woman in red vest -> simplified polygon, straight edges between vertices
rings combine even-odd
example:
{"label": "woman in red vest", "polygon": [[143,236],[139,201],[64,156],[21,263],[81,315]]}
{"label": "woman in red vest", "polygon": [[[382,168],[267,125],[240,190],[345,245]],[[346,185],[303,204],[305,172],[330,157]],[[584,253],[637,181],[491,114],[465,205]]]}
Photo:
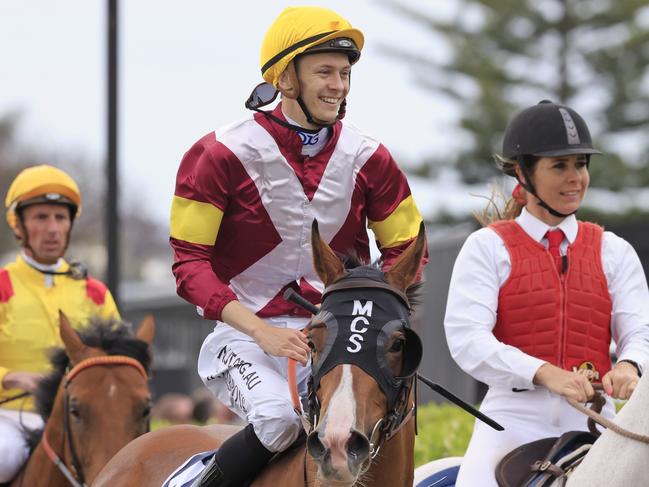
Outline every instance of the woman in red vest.
{"label": "woman in red vest", "polygon": [[[477,421],[456,486],[497,486],[493,473],[499,460],[515,447],[542,438],[556,436],[571,430],[587,430],[586,417],[568,404],[566,397],[585,402],[594,392],[591,382],[601,382],[608,397],[628,400],[649,357],[649,290],[639,258],[628,242],[595,224],[579,221],[575,216],[589,185],[589,156],[601,153],[593,148],[587,124],[573,109],[545,100],[520,112],[506,128],[502,155],[496,157],[504,173],[519,181],[502,217],[492,219],[488,225],[469,236],[457,257],[451,281],[444,324],[451,355],[463,370],[490,387],[480,409],[506,428],[499,433]],[[616,344],[617,363],[612,367],[609,352],[612,339]],[[612,416],[615,410],[609,399],[603,413]]]}

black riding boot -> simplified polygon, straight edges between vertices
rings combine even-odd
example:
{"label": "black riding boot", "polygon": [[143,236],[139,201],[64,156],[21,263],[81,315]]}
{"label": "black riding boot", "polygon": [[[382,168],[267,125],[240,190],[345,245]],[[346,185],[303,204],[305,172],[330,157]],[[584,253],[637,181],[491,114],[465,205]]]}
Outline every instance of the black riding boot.
{"label": "black riding boot", "polygon": [[199,480],[191,487],[242,487],[252,480],[263,468],[274,454],[264,447],[255,434],[252,424],[248,424],[245,428],[231,437],[222,444],[203,472]]}

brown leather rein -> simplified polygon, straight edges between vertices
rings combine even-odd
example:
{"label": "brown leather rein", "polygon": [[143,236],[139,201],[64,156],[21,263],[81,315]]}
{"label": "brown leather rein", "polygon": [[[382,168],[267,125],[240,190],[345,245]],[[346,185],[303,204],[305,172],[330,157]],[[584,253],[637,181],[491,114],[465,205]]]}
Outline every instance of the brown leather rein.
{"label": "brown leather rein", "polygon": [[59,455],[54,451],[49,442],[47,435],[47,429],[44,429],[41,443],[45,452],[48,457],[61,472],[73,487],[88,487],[86,483],[82,468],[74,444],[69,421],[69,398],[68,387],[74,378],[83,371],[91,367],[100,365],[104,366],[125,365],[136,368],[145,380],[148,380],[148,376],[142,364],[137,360],[131,357],[120,355],[112,355],[108,356],[91,357],[81,361],[68,372],[65,377],[64,390],[64,442],[67,440],[72,457],[72,467],[76,474],[75,476]]}
{"label": "brown leather rein", "polygon": [[603,427],[611,430],[622,436],[645,444],[649,444],[649,436],[636,433],[625,429],[600,414],[601,408],[605,400],[598,390],[602,388],[600,387],[602,386],[596,387],[596,392],[592,401],[596,404],[599,402],[599,411],[594,408],[589,408],[578,402],[570,398],[566,398],[570,405],[584,414],[589,417],[589,428],[592,434],[600,435],[599,431],[593,430],[596,428],[590,426],[590,419]]}

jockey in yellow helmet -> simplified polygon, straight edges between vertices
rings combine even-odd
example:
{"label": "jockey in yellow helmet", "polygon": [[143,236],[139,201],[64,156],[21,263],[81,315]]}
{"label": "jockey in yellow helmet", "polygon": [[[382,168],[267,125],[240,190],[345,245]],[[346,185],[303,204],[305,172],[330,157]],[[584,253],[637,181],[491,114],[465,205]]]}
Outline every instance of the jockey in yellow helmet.
{"label": "jockey in yellow helmet", "polygon": [[[73,221],[81,212],[81,198],[78,186],[67,173],[48,164],[28,168],[19,173],[9,188],[5,201],[7,222],[20,242],[21,251],[16,260],[0,269],[0,400],[11,398],[24,391],[33,393],[41,377],[50,368],[45,352],[52,347],[61,345],[59,334],[59,310],[63,311],[77,329],[94,317],[119,319],[119,314],[112,296],[103,283],[88,277],[83,266],[66,263],[63,257],[69,243]],[[42,426],[42,419],[34,410],[32,398],[8,401],[0,406],[0,483],[10,482],[28,457],[29,449],[25,439],[23,425],[33,429]]]}
{"label": "jockey in yellow helmet", "polygon": [[[318,7],[290,7],[281,12],[262,40],[260,67],[264,82],[255,88],[244,105],[255,113],[243,121],[215,130],[198,140],[180,162],[171,212],[170,243],[174,251],[173,269],[179,295],[196,306],[201,316],[219,323],[203,343],[197,366],[205,385],[224,404],[249,424],[222,444],[195,486],[214,487],[246,485],[275,453],[287,450],[302,432],[302,425],[287,395],[287,358],[298,360],[299,389],[304,395],[310,372],[309,347],[300,329],[307,324],[311,315],[281,298],[286,289],[298,290],[310,302],[319,304],[324,285],[313,268],[309,238],[312,221],[317,218],[333,249],[342,253],[352,250],[362,259],[369,260],[368,225],[376,238],[384,266],[389,268],[417,234],[422,220],[402,171],[387,149],[374,138],[343,122],[352,67],[359,59],[364,42],[363,33],[334,11]],[[281,102],[270,111],[261,110],[282,93]]]}

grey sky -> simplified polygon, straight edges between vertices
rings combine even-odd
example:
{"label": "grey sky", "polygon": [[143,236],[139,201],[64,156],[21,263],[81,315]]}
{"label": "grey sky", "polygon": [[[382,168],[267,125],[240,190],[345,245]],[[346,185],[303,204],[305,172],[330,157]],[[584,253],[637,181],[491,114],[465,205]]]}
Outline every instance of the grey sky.
{"label": "grey sky", "polygon": [[[166,221],[175,174],[181,156],[195,140],[211,130],[247,115],[242,103],[259,80],[259,49],[265,30],[286,5],[319,4],[311,1],[253,1],[223,2],[203,0],[138,0],[121,3],[121,91],[120,172],[130,191],[138,191],[157,220]],[[43,0],[0,1],[0,114],[16,108],[25,111],[23,139],[70,152],[79,151],[101,162],[105,152],[105,1],[69,0],[54,2]],[[404,166],[430,153],[443,153],[452,147],[453,131],[449,122],[454,115],[414,84],[409,69],[379,52],[380,43],[396,43],[437,57],[443,47],[429,34],[369,0],[319,2],[346,17],[365,34],[366,44],[361,61],[354,69],[347,120],[381,140]],[[413,4],[441,10],[450,3],[409,0]]]}

